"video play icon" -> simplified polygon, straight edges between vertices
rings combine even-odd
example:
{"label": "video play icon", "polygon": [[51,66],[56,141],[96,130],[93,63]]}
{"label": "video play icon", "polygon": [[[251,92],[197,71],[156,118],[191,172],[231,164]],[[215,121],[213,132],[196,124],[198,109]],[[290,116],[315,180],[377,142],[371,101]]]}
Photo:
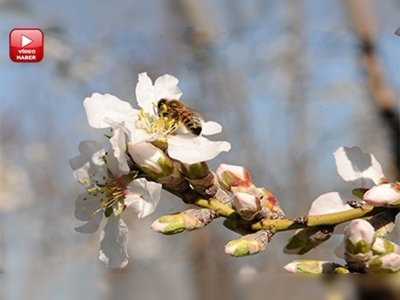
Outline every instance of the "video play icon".
{"label": "video play icon", "polygon": [[9,38],[10,47],[9,52],[10,58],[13,62],[24,63],[35,63],[40,62],[43,58],[43,54],[44,38],[43,33],[40,29],[34,28],[16,28],[11,31]]}

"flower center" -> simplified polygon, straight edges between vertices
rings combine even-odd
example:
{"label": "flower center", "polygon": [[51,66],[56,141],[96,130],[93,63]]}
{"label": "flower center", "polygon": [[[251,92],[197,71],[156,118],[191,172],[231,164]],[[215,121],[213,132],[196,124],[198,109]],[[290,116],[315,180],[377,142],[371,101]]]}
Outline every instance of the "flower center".
{"label": "flower center", "polygon": [[156,115],[151,115],[147,113],[142,109],[141,109],[138,115],[138,128],[145,131],[151,134],[156,133],[160,133],[164,135],[165,135],[169,134],[175,130],[176,130],[176,121],[173,119],[169,118],[159,117]]}
{"label": "flower center", "polygon": [[100,208],[92,213],[92,216],[102,210],[104,211],[116,205],[118,210],[124,210],[126,206],[124,202],[125,196],[126,187],[126,183],[123,178],[115,178],[106,180],[104,184],[99,184],[97,181],[95,186],[86,190],[88,194],[94,197],[100,197],[99,201],[100,203]]}

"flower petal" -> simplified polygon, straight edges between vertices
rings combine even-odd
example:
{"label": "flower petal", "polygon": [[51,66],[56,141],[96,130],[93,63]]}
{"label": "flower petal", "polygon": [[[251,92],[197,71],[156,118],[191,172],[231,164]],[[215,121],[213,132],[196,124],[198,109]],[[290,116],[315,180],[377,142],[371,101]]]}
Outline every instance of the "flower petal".
{"label": "flower petal", "polygon": [[125,153],[126,149],[126,143],[124,130],[120,127],[114,129],[114,135],[110,138],[110,142],[112,146],[111,150],[107,153],[107,166],[113,175],[117,177],[128,172],[129,172],[129,167],[127,162],[127,158]]}
{"label": "flower petal", "polygon": [[385,177],[382,170],[382,167],[372,154],[368,153],[363,153],[361,149],[357,147],[348,148],[346,147],[339,147],[334,153],[337,169],[340,176],[346,181],[352,183],[355,187],[369,188],[380,183]]}
{"label": "flower petal", "polygon": [[101,233],[100,240],[101,240],[100,247],[100,254],[99,259],[106,264],[106,267],[111,268],[124,268],[128,263],[127,241],[127,237],[128,229],[126,224],[118,217],[112,215],[107,219],[107,223],[104,229]]}
{"label": "flower petal", "polygon": [[178,87],[179,80],[175,77],[168,74],[164,74],[166,75],[161,76],[155,81],[154,88],[156,99],[154,100],[158,101],[162,98],[169,99],[174,99],[179,100],[182,95],[182,93]]}
{"label": "flower petal", "polygon": [[373,187],[364,194],[363,199],[365,201],[369,204],[373,206],[384,206],[394,204],[400,204],[400,183],[386,183],[388,184],[383,184]]}
{"label": "flower petal", "polygon": [[[83,185],[88,186],[95,180],[103,181],[102,177],[107,175],[107,169],[105,165],[104,159],[105,151],[102,146],[98,143],[94,141],[86,140],[88,141],[82,141],[79,145],[80,155],[73,158],[69,160],[70,166],[74,171],[73,173],[76,180]],[[97,177],[93,177],[94,174]]]}
{"label": "flower petal", "polygon": [[204,135],[212,135],[220,133],[222,130],[222,126],[216,122],[210,121],[209,121],[202,124],[202,130],[201,134]]}
{"label": "flower petal", "polygon": [[75,227],[75,231],[79,232],[80,233],[91,234],[97,231],[103,218],[103,214],[102,212],[98,212],[92,217],[93,218],[83,225],[78,227]]}
{"label": "flower petal", "polygon": [[154,91],[154,87],[153,86],[152,81],[149,77],[145,71],[144,73],[140,73],[138,76],[138,84],[137,82],[135,93],[136,91],[136,97],[138,104],[145,112],[151,114],[149,115],[154,115],[153,104],[154,103],[159,100],[155,99]]}
{"label": "flower petal", "polygon": [[353,200],[354,198],[353,196],[341,193],[335,192],[332,192],[320,195],[316,200],[314,200],[309,211],[308,215],[315,215],[332,213],[339,212],[352,209],[350,205],[346,204],[349,200]]}
{"label": "flower petal", "polygon": [[159,202],[161,193],[162,185],[158,183],[148,181],[144,178],[140,178],[133,181],[127,186],[128,192],[125,199],[125,204],[129,207],[133,208],[134,211],[138,213],[138,217],[141,219],[153,213]]}
{"label": "flower petal", "polygon": [[127,102],[123,101],[116,97],[112,95],[108,94],[103,95],[98,93],[94,93],[91,97],[87,97],[84,101],[84,107],[85,107],[89,125],[95,128],[106,128],[113,127],[113,124],[120,124],[124,121],[126,128],[133,128],[137,118],[138,111],[132,108],[132,106]]}
{"label": "flower petal", "polygon": [[182,94],[179,88],[177,87],[179,80],[173,76],[166,74],[158,78],[155,82],[153,87],[152,82],[146,72],[139,74],[138,82],[136,86],[136,95],[137,101],[140,107],[147,113],[154,116],[154,106],[159,100],[163,98],[168,99],[179,99]]}
{"label": "flower petal", "polygon": [[78,220],[85,221],[89,221],[81,226],[75,228],[76,232],[87,233],[93,233],[97,231],[99,227],[101,221],[103,217],[103,212],[101,211],[96,212],[100,207],[100,195],[94,196],[90,195],[87,193],[81,193],[78,197],[75,202],[75,216]]}
{"label": "flower petal", "polygon": [[224,151],[225,152],[229,151],[231,147],[230,143],[223,141],[216,141],[218,142],[211,141],[201,136],[196,136],[189,134],[185,135],[168,136],[168,153],[171,158],[178,160],[184,163],[191,164],[210,160],[214,158],[219,154]]}

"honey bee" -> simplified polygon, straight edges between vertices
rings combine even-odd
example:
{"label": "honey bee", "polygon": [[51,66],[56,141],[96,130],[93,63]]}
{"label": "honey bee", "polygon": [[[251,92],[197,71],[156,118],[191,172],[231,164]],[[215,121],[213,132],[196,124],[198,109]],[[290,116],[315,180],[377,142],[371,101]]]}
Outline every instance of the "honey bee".
{"label": "honey bee", "polygon": [[202,130],[202,121],[201,123],[202,118],[199,113],[190,108],[185,106],[185,104],[178,100],[172,100],[160,99],[157,104],[157,112],[159,117],[164,117],[172,119],[177,124],[181,123],[185,126],[187,130],[196,135],[200,135]]}

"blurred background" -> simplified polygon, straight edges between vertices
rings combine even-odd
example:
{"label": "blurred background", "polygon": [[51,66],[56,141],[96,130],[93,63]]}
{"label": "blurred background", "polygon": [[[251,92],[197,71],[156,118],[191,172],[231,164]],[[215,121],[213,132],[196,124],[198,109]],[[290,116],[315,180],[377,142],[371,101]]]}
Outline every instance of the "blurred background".
{"label": "blurred background", "polygon": [[[332,153],[340,146],[358,146],[376,156],[390,181],[400,180],[399,120],[400,106],[400,38],[393,33],[399,25],[400,0],[376,1],[211,1],[124,1],[84,0],[77,3],[61,0],[0,0],[0,186],[1,190],[0,209],[0,283],[6,284],[0,292],[11,299],[98,299],[102,295],[125,293],[133,298],[156,294],[158,289],[176,284],[179,288],[163,294],[163,298],[188,299],[195,294],[204,299],[209,291],[196,285],[196,281],[211,282],[217,277],[243,273],[284,274],[283,266],[294,259],[311,258],[343,262],[331,252],[341,239],[336,237],[302,257],[285,255],[281,252],[292,232],[277,234],[264,252],[253,257],[232,258],[223,253],[225,243],[239,236],[224,228],[220,219],[201,230],[175,236],[162,236],[151,231],[149,226],[159,216],[187,209],[181,201],[165,192],[156,213],[140,221],[134,214],[124,214],[129,228],[130,263],[123,271],[107,270],[98,259],[99,234],[85,235],[73,231],[80,223],[73,215],[75,197],[84,190],[74,180],[67,160],[78,154],[78,145],[81,140],[94,139],[107,145],[102,133],[88,127],[82,101],[94,92],[113,94],[135,106],[135,89],[138,73],[147,72],[153,80],[166,73],[179,78],[184,102],[210,119],[222,123],[224,130],[217,138],[232,143],[231,152],[222,154],[209,164],[214,169],[221,163],[244,165],[249,169],[256,185],[266,187],[274,193],[288,217],[305,215],[314,199],[323,193],[334,191],[350,191],[351,186],[343,181],[337,173]],[[8,36],[12,28],[41,28],[45,36],[45,59],[37,64],[17,64],[8,58]],[[165,283],[152,288],[155,273]],[[399,242],[399,229],[390,236]],[[270,299],[285,299],[279,295]]]}

